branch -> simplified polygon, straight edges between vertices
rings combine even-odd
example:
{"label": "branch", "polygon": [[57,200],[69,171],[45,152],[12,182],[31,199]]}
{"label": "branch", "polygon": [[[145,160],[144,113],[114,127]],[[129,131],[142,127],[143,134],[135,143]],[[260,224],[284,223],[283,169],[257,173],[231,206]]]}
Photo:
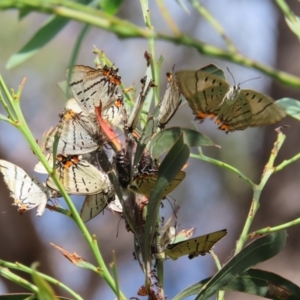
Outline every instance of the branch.
{"label": "branch", "polygon": [[202,42],[182,33],[176,36],[172,36],[157,32],[148,30],[137,26],[129,22],[103,12],[94,8],[70,1],[52,0],[47,1],[33,0],[2,0],[0,3],[0,10],[15,8],[20,10],[37,11],[45,13],[52,14],[85,23],[114,33],[121,38],[152,38],[158,40],[168,41],[175,44],[184,45],[196,49],[201,54],[229,61],[244,66],[258,70],[283,84],[298,88],[300,85],[300,78],[296,76],[275,69],[269,66],[262,64],[244,56],[244,55],[225,50]]}

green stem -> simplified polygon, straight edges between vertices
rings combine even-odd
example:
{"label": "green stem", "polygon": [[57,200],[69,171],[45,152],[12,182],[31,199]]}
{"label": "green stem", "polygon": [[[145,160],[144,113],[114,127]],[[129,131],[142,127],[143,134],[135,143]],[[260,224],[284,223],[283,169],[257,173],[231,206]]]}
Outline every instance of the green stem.
{"label": "green stem", "polygon": [[38,292],[38,288],[34,285],[28,281],[24,279],[18,275],[15,274],[5,267],[0,267],[0,275],[17,284],[22,286],[28,290],[34,293],[36,293]]}
{"label": "green stem", "polygon": [[254,193],[253,198],[249,212],[240,237],[238,241],[236,246],[235,253],[236,254],[240,252],[248,237],[248,233],[251,225],[258,210],[260,205],[260,199],[261,193],[268,180],[273,173],[275,169],[273,165],[279,151],[286,137],[285,135],[278,131],[278,135],[277,140],[274,144],[269,160],[265,167],[262,175],[260,184],[254,186]]}
{"label": "green stem", "polygon": [[289,6],[287,5],[286,1],[282,0],[275,0],[276,3],[283,13],[286,18],[292,22],[296,22],[296,19],[294,14],[291,10]]}
{"label": "green stem", "polygon": [[148,2],[148,0],[140,0],[141,4],[142,11],[144,19],[144,21],[149,33],[148,39],[151,57],[150,61],[152,74],[152,78],[157,87],[154,88],[155,104],[156,105],[157,105],[159,101],[159,93],[160,95],[159,88],[159,74],[155,56],[154,29],[151,22],[150,13]]}
{"label": "green stem", "polygon": [[[18,270],[22,271],[31,275],[35,272],[36,273],[42,278],[56,286],[60,287],[69,293],[75,299],[79,300],[83,300],[83,298],[76,293],[70,288],[56,279],[32,269],[22,264],[18,263],[12,263],[1,260],[0,261],[0,265],[6,268],[9,268]],[[27,288],[29,287],[23,286],[34,292],[37,292],[37,287],[34,286],[34,290]],[[17,281],[11,279],[14,279],[12,278],[8,278],[11,280],[19,284],[19,275]],[[0,267],[0,270],[4,269]],[[22,280],[21,282],[25,280],[21,278]],[[32,286],[31,282],[29,284]],[[0,272],[2,276],[1,270]]]}
{"label": "green stem", "polygon": [[287,166],[292,163],[300,159],[300,153],[298,153],[298,154],[291,158],[292,159],[284,160],[282,163],[275,167],[274,173],[280,171]]}
{"label": "green stem", "polygon": [[202,42],[187,35],[183,34],[176,36],[172,36],[153,31],[146,30],[131,23],[110,15],[91,7],[71,1],[63,0],[63,7],[60,0],[51,0],[43,2],[39,0],[2,0],[0,3],[0,10],[14,8],[31,10],[53,14],[95,26],[114,33],[122,38],[150,38],[167,41],[180,45],[183,45],[194,48],[200,53],[208,56],[226,60],[234,63],[258,70],[283,84],[298,88],[300,85],[300,78],[284,72],[274,69],[269,66],[257,62],[238,53],[233,53],[211,45]]}
{"label": "green stem", "polygon": [[[213,258],[216,265],[218,271],[220,271],[222,268],[222,266],[218,257],[214,252],[213,250],[210,250],[210,254],[212,255],[212,259]],[[217,295],[217,300],[224,300],[225,292],[226,291],[220,290]]]}
{"label": "green stem", "polygon": [[276,226],[272,227],[268,227],[261,229],[260,229],[249,234],[248,235],[249,238],[253,238],[253,237],[278,231],[286,229],[296,225],[299,225],[300,223],[300,218],[296,218],[298,219],[295,219],[286,223]]}
{"label": "green stem", "polygon": [[[52,170],[49,164],[32,134],[23,115],[20,105],[20,99],[23,86],[20,86],[18,93],[11,95],[8,91],[4,82],[0,75],[0,85],[4,92],[6,97],[14,112],[16,117],[15,127],[17,127],[27,141],[33,151],[38,158],[42,163],[53,180],[62,196],[65,200],[69,208],[72,213],[72,217],[81,231],[88,244],[94,255],[101,271],[97,273],[108,283],[108,284],[115,293],[117,293],[116,285],[108,270],[100,253],[98,247],[95,247],[91,236],[86,227],[81,219],[79,214],[71,199],[65,190],[58,178],[55,170]],[[123,299],[126,297],[122,295]]]}
{"label": "green stem", "polygon": [[235,173],[242,179],[246,182],[253,188],[254,188],[255,184],[247,177],[237,169],[228,164],[225,163],[215,159],[205,156],[202,152],[201,148],[198,148],[199,152],[199,154],[195,154],[191,153],[190,156],[190,157],[204,161],[219,166],[219,167],[227,169]]}
{"label": "green stem", "polygon": [[220,24],[212,15],[199,1],[195,0],[189,0],[189,1],[197,11],[197,12],[205,18],[212,26],[223,39],[226,43],[230,52],[235,53],[235,54],[239,52],[238,51],[234,44],[228,37],[222,26]]}

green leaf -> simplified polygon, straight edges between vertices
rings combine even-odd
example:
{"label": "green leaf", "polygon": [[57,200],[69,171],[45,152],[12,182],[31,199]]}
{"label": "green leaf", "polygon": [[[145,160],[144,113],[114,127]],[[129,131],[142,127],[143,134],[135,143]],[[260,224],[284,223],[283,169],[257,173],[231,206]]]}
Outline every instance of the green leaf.
{"label": "green leaf", "polygon": [[216,146],[215,145],[212,140],[208,137],[195,130],[186,128],[175,127],[171,127],[163,130],[156,134],[151,140],[149,147],[150,152],[154,158],[158,158],[164,153],[170,150],[170,149],[174,144],[175,142],[183,132],[184,142],[190,147],[212,146]]}
{"label": "green leaf", "polygon": [[230,282],[236,278],[247,270],[253,266],[274,256],[280,252],[283,248],[285,244],[286,240],[286,232],[284,231],[274,233],[270,234],[256,240],[249,244],[240,252],[235,256],[205,285],[196,298],[198,300],[203,299],[207,299],[213,295],[218,291],[222,289]]}
{"label": "green leaf", "polygon": [[[223,288],[224,290],[229,291],[234,291],[246,293],[270,299],[300,300],[300,288],[296,285],[290,281],[276,274],[262,270],[256,269],[250,269],[242,274],[242,275],[236,278]],[[178,300],[186,298],[193,295],[197,295],[198,291],[212,278],[208,278],[189,287],[188,289],[184,290],[174,297],[173,300]]]}
{"label": "green leaf", "polygon": [[8,61],[6,65],[6,69],[11,69],[22,63],[31,57],[52,39],[70,20],[63,18],[55,16],[51,16],[41,27],[36,33],[18,53],[11,56]]}
{"label": "green leaf", "polygon": [[[58,299],[55,295],[54,291],[50,285],[35,271],[33,271],[32,276],[34,284],[38,287],[38,292],[36,293],[38,298],[38,299],[49,300],[56,300]],[[35,262],[32,267],[34,269],[35,269],[37,265]]]}
{"label": "green leaf", "polygon": [[21,20],[31,13],[32,11],[32,9],[24,7],[25,8],[20,8],[19,11],[19,20]]}
{"label": "green leaf", "polygon": [[289,98],[283,98],[276,101],[276,103],[280,105],[285,111],[287,114],[296,119],[300,121],[300,101],[295,99]]}
{"label": "green leaf", "polygon": [[290,281],[276,274],[269,272],[257,269],[250,269],[234,280],[227,285],[225,289],[227,290],[243,292],[271,299],[299,300],[300,300],[300,288],[296,285]]}
{"label": "green leaf", "polygon": [[[150,195],[147,213],[145,228],[144,244],[145,246],[143,250],[143,257],[147,259],[149,256],[149,248],[151,244],[156,228],[155,226],[157,218],[158,211],[160,206],[162,196],[164,191],[173,180],[175,177],[181,170],[186,163],[189,157],[189,150],[188,146],[184,142],[183,135],[181,135],[166,156],[159,168],[158,173],[158,179],[153,190]],[[148,263],[144,260],[145,265]]]}
{"label": "green leaf", "polygon": [[297,34],[298,39],[300,39],[300,19],[299,17],[294,15],[293,18],[287,19],[289,18],[285,18],[287,24],[291,30],[296,36]]}
{"label": "green leaf", "polygon": [[119,10],[124,1],[125,0],[103,0],[99,1],[100,6],[103,11],[111,15],[112,15],[116,14]]}

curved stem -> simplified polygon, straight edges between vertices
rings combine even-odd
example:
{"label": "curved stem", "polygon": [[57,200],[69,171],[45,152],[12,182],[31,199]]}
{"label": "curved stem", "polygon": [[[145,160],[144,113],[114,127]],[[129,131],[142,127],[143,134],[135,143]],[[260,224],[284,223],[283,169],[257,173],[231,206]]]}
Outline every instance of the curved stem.
{"label": "curved stem", "polygon": [[[76,293],[70,288],[61,282],[56,279],[44,274],[37,271],[22,264],[18,263],[13,263],[0,260],[0,265],[5,267],[6,268],[14,269],[22,271],[31,275],[34,273],[36,273],[42,278],[56,286],[60,287],[69,293],[75,299],[80,300],[84,300],[81,296]],[[18,281],[12,280],[15,278],[8,278],[19,284],[19,276],[17,276]],[[36,293],[37,289],[34,285],[35,289],[29,289],[32,291]],[[1,267],[0,269],[0,273],[2,276],[1,271]],[[27,286],[24,287],[28,288]],[[11,274],[13,274],[12,271]]]}
{"label": "curved stem", "polygon": [[255,185],[252,181],[241,172],[237,169],[228,164],[225,163],[220,161],[206,156],[202,153],[201,148],[197,148],[199,149],[199,154],[195,154],[191,153],[190,156],[190,157],[204,161],[219,166],[219,167],[227,169],[235,173],[242,179],[246,182],[253,188]]}
{"label": "curved stem", "polygon": [[[98,247],[95,247],[93,239],[90,234],[83,222],[75,206],[59,180],[55,170],[52,169],[32,134],[23,115],[20,105],[20,99],[23,85],[20,86],[17,94],[13,93],[13,95],[10,94],[1,76],[0,77],[0,86],[4,92],[9,104],[10,104],[15,114],[16,120],[14,126],[17,127],[24,137],[37,157],[42,163],[46,169],[48,173],[52,178],[62,196],[65,200],[72,214],[73,219],[82,233],[94,255],[99,266],[99,270],[98,274],[106,281],[113,291],[117,294],[117,288],[114,281],[107,268]],[[122,299],[125,299],[125,297],[121,292]]]}
{"label": "curved stem", "polygon": [[0,3],[0,10],[5,9],[14,8],[31,10],[53,14],[95,26],[114,33],[122,38],[152,38],[158,40],[168,41],[176,44],[188,46],[196,49],[201,54],[229,61],[241,65],[258,70],[283,84],[298,88],[300,85],[300,78],[278,70],[266,65],[255,61],[240,54],[225,50],[202,42],[187,35],[183,34],[176,36],[172,36],[138,27],[132,23],[110,15],[96,9],[71,1],[63,0],[63,7],[60,0],[51,0],[43,2],[39,0],[2,0]]}
{"label": "curved stem", "polygon": [[248,233],[260,205],[260,199],[261,193],[269,178],[274,172],[275,168],[273,167],[275,159],[286,137],[286,136],[278,130],[278,134],[277,139],[271,152],[270,158],[265,167],[262,174],[261,180],[259,184],[254,186],[254,191],[253,198],[249,212],[241,234],[239,239],[236,245],[235,254],[240,252],[246,241],[248,237]]}

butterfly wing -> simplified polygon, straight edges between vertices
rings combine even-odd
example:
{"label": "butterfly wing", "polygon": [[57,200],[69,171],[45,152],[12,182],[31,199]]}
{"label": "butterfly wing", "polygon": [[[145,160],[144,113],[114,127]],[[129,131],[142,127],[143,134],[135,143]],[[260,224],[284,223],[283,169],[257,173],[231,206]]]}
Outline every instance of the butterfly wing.
{"label": "butterfly wing", "polygon": [[241,94],[246,98],[251,108],[252,114],[252,118],[250,126],[259,126],[270,125],[276,123],[280,121],[286,117],[286,112],[270,97],[261,93],[251,90],[241,90]]}
{"label": "butterfly wing", "polygon": [[30,209],[37,208],[37,216],[40,216],[44,213],[47,202],[50,197],[48,190],[39,179],[29,175],[24,170],[17,166],[11,163],[4,160],[0,160],[0,171],[4,176],[4,180],[10,191],[11,195],[14,199],[14,205],[18,206],[18,210],[21,214]]}
{"label": "butterfly wing", "polygon": [[86,196],[85,200],[81,209],[80,215],[83,222],[86,222],[90,220],[96,216],[103,211],[103,210],[107,205],[109,203],[113,200],[115,199],[115,193],[112,189],[108,191],[103,191],[99,193],[94,195],[90,195]]}
{"label": "butterfly wing", "polygon": [[103,119],[104,119],[109,122],[110,125],[114,128],[116,128],[120,123],[123,118],[123,101],[118,101],[105,110],[103,111],[102,115]]}
{"label": "butterfly wing", "polygon": [[104,69],[95,70],[88,72],[83,81],[84,92],[86,100],[90,101],[93,107],[91,113],[94,113],[94,106],[100,106],[100,102],[102,105],[102,109],[105,110],[119,100],[122,96],[118,95],[117,86],[120,82],[119,83],[120,78],[113,69],[103,68]]}
{"label": "butterfly wing", "polygon": [[[109,188],[110,184],[107,174],[100,171],[87,161],[79,158],[77,155],[67,156],[58,155],[56,163],[56,170],[58,173],[59,179],[64,186],[67,192],[71,194],[80,195],[90,195],[97,194]],[[57,188],[52,178],[48,177],[46,184],[52,189],[57,190]]]}
{"label": "butterfly wing", "polygon": [[57,149],[57,154],[69,155],[90,153],[98,149],[102,143],[102,138],[97,128],[91,120],[85,115],[81,113],[78,114],[71,110],[66,110],[62,116],[60,122],[57,127],[54,128],[44,135],[42,148],[48,152],[53,152],[53,144],[55,139],[55,135],[58,134],[59,138]]}
{"label": "butterfly wing", "polygon": [[178,259],[180,257],[185,255],[189,255],[190,260],[191,259],[199,255],[204,255],[209,252],[214,245],[222,238],[227,234],[227,230],[226,229],[218,231],[205,235],[194,238],[184,241],[178,243],[174,243],[167,246],[165,250],[165,254],[174,260]]}
{"label": "butterfly wing", "polygon": [[[90,113],[94,113],[94,106],[92,100],[86,97],[84,91],[84,80],[88,73],[96,70],[92,68],[87,66],[77,65],[73,67],[71,74],[69,85],[72,93],[79,106],[83,109],[82,110],[89,114]],[[69,74],[69,69],[67,69],[66,72],[66,76],[70,75]]]}
{"label": "butterfly wing", "polygon": [[[252,116],[251,107],[243,93],[239,90],[236,97],[232,99],[225,98],[223,102],[220,107],[220,111],[218,113],[216,123],[219,124],[219,129],[226,131],[226,132],[246,129],[251,124]],[[228,94],[233,95],[230,91]],[[230,97],[232,96],[227,96]]]}
{"label": "butterfly wing", "polygon": [[160,105],[158,118],[157,116],[159,124],[160,127],[164,127],[174,115],[178,108],[181,103],[180,98],[180,91],[177,80],[176,81],[175,75],[172,71],[171,73],[167,73],[168,81],[167,88],[163,99]]}
{"label": "butterfly wing", "polygon": [[[150,197],[151,192],[153,189],[158,179],[158,175],[157,173],[153,173],[151,174],[141,174],[134,176],[134,177],[130,186],[130,189],[135,192],[144,195],[148,198]],[[175,177],[171,183],[167,186],[163,193],[162,198],[163,198],[173,191],[183,180],[184,179],[186,174],[184,171],[180,171]]]}
{"label": "butterfly wing", "polygon": [[208,116],[212,118],[216,116],[220,109],[219,107],[230,88],[229,84],[219,76],[198,70],[199,71],[180,71],[176,72],[176,73],[181,91],[188,102],[191,108],[198,119],[202,120]]}

